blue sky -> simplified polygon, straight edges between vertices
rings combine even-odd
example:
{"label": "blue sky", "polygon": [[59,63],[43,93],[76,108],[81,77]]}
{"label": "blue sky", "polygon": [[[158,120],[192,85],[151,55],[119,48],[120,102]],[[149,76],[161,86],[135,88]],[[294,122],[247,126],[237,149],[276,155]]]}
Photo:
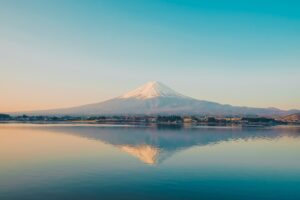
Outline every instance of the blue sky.
{"label": "blue sky", "polygon": [[192,1],[118,0],[104,1],[49,0],[42,1],[0,0],[0,88],[2,92],[0,111],[26,110],[61,107],[77,105],[105,100],[132,89],[150,80],[158,80],[180,92],[196,98],[237,105],[255,106],[259,107],[300,108],[300,3],[296,1],[237,0],[233,1]]}

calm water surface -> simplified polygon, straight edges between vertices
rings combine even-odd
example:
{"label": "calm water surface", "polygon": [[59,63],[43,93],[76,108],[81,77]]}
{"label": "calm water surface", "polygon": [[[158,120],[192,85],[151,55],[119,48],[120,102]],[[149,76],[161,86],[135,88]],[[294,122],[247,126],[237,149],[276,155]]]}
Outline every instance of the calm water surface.
{"label": "calm water surface", "polygon": [[39,125],[1,124],[0,129],[0,200],[13,199],[108,199],[250,199],[300,199],[300,128],[294,127],[238,128],[202,127],[188,128],[144,127],[57,125]]}

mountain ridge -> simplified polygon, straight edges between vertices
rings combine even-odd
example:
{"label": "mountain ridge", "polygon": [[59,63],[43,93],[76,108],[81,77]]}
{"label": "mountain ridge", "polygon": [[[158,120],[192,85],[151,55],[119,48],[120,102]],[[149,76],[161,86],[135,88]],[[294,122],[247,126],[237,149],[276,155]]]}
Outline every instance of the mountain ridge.
{"label": "mountain ridge", "polygon": [[125,99],[128,98],[147,99],[158,97],[171,97],[186,98],[190,98],[175,91],[169,87],[158,81],[151,81],[141,86],[134,90],[128,92],[120,96],[119,98]]}
{"label": "mountain ridge", "polygon": [[257,108],[242,106],[235,106],[202,100],[195,99],[181,94],[161,83],[157,81],[151,81],[139,87],[120,96],[101,102],[66,108],[46,110],[27,112],[23,112],[24,114],[37,115],[74,115],[78,116],[111,115],[202,115],[243,116],[247,115],[266,116],[279,116],[293,114],[299,112],[298,110],[289,110],[287,111],[276,108]]}

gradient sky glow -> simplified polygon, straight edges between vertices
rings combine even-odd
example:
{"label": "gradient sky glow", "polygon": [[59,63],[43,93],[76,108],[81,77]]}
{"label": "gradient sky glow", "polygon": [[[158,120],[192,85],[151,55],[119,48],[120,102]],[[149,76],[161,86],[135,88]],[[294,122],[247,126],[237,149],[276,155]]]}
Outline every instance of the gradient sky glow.
{"label": "gradient sky glow", "polygon": [[241,0],[215,1],[167,0],[163,1],[147,0],[77,0],[0,0],[0,89],[1,93],[0,112],[5,112],[66,107],[102,101],[117,96],[151,80],[157,80],[186,95],[200,99],[235,105],[262,107],[276,107],[284,109],[300,108],[300,2],[289,0]]}

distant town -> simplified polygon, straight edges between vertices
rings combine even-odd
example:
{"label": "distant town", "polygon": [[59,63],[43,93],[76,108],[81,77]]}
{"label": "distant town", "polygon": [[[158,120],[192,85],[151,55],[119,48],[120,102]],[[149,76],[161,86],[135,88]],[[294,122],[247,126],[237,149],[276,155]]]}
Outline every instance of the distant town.
{"label": "distant town", "polygon": [[14,116],[6,114],[0,114],[0,123],[14,123],[12,122],[20,123],[77,123],[100,124],[141,124],[176,125],[208,125],[215,126],[213,125],[224,126],[236,125],[251,126],[261,126],[284,125],[300,125],[300,113],[282,117],[278,117],[274,118],[253,116],[241,117],[236,116],[234,117],[230,116],[226,117],[208,116],[181,116],[175,115],[163,116],[157,115],[153,116],[149,115],[141,116],[134,116],[130,115],[126,116],[32,116],[24,115]]}

